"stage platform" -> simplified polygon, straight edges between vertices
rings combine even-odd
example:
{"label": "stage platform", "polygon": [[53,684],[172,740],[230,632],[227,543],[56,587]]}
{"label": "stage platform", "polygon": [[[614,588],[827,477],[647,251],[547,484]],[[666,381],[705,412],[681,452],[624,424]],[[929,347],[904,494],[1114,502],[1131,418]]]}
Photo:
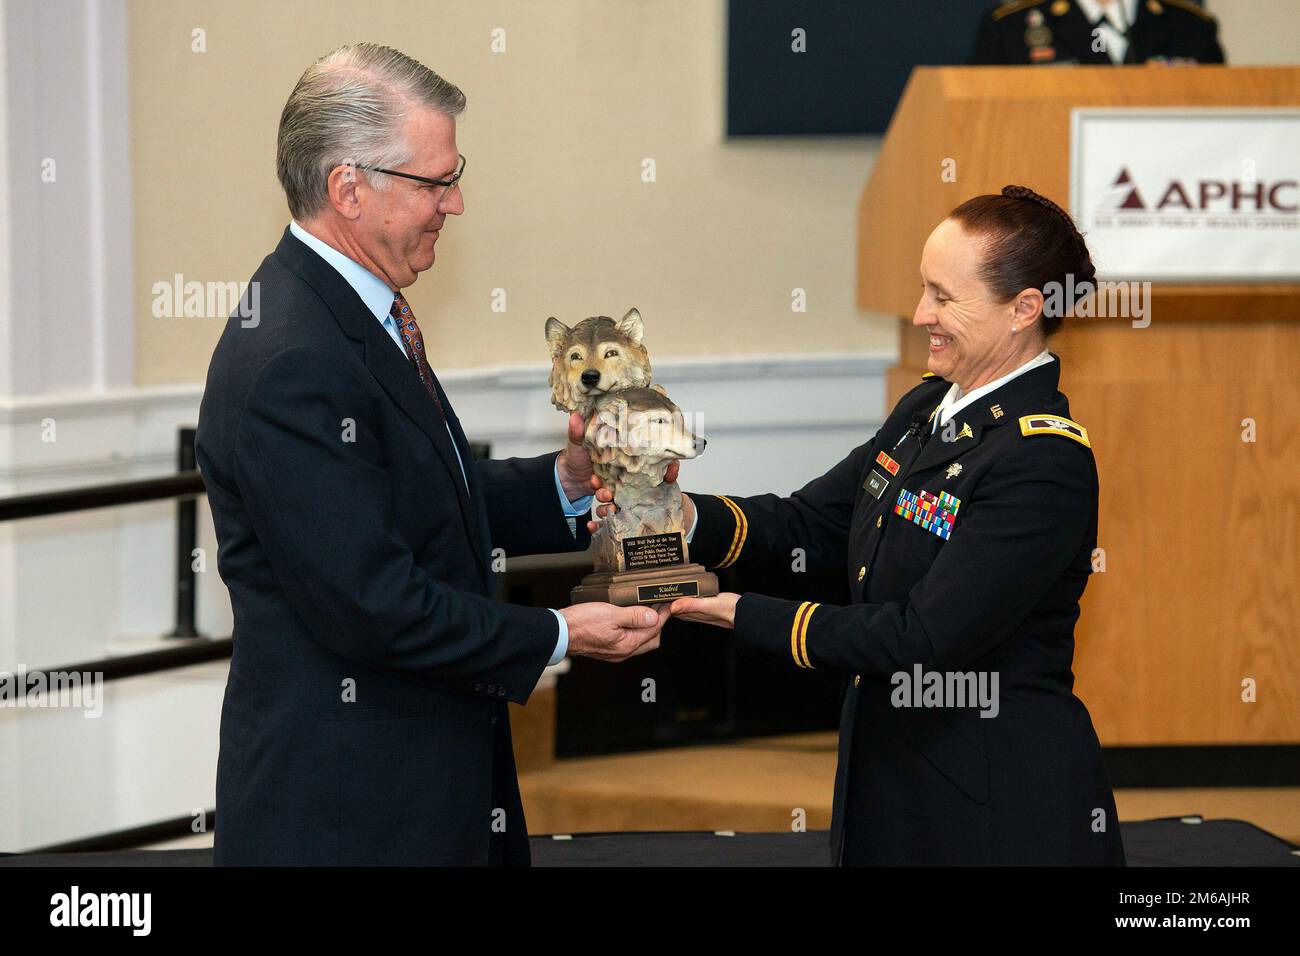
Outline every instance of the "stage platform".
{"label": "stage platform", "polygon": [[[733,740],[715,744],[556,760],[537,766],[521,765],[519,779],[529,830],[535,833],[606,833],[725,830],[752,833],[789,831],[795,809],[802,810],[808,831],[829,828],[836,757],[835,731]],[[1300,787],[1203,787],[1120,789],[1114,791],[1120,821],[1141,821],[1197,815],[1209,819],[1246,820],[1285,840],[1300,844]]]}
{"label": "stage platform", "polygon": [[[751,866],[816,867],[829,865],[828,834],[824,830],[801,833],[662,832],[536,836],[531,839],[534,866],[543,867],[646,866]],[[1140,821],[1120,824],[1130,867],[1300,866],[1300,848],[1247,822],[1234,820],[1203,820],[1193,817]],[[0,856],[0,866],[69,867],[204,867],[212,865],[212,849],[208,848],[55,854],[21,854]]]}

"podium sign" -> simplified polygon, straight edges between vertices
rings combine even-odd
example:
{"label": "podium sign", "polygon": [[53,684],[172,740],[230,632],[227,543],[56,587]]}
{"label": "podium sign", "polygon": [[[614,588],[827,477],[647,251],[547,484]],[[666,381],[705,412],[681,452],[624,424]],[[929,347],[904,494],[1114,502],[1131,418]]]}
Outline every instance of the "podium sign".
{"label": "podium sign", "polygon": [[1204,282],[1300,281],[1300,109],[1142,108],[1108,109],[1082,108],[1072,110],[1070,185],[1071,211],[1087,239],[1101,279],[1164,280]]}

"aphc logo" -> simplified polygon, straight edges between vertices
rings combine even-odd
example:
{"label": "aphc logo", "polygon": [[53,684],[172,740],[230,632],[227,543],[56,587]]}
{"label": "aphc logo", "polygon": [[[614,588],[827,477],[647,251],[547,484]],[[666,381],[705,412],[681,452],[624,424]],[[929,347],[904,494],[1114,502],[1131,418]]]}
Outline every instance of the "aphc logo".
{"label": "aphc logo", "polygon": [[1297,195],[1300,184],[1295,179],[1285,180],[1242,179],[1232,180],[1204,179],[1188,181],[1172,178],[1165,180],[1158,192],[1149,193],[1160,197],[1152,204],[1146,203],[1129,169],[1123,166],[1105,194],[1104,204],[1116,212],[1140,213],[1172,211],[1190,213],[1273,213],[1294,214],[1300,211]]}
{"label": "aphc logo", "polygon": [[1115,208],[1120,209],[1146,210],[1146,207],[1128,169],[1123,167],[1108,192],[1113,194],[1118,192],[1120,200]]}

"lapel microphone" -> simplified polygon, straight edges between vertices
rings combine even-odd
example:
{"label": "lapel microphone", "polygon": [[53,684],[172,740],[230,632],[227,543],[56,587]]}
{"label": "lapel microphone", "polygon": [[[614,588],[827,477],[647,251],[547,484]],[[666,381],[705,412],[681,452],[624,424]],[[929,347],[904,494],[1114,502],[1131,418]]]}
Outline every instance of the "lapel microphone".
{"label": "lapel microphone", "polygon": [[923,447],[929,435],[929,430],[925,427],[928,423],[928,418],[926,413],[923,409],[919,409],[912,416],[907,427],[907,434],[913,437],[918,438],[920,446]]}

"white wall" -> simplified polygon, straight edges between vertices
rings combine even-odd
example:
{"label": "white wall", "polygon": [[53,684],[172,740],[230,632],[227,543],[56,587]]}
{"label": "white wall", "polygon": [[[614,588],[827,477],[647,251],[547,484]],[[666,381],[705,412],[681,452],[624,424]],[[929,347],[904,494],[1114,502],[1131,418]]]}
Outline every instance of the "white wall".
{"label": "white wall", "polygon": [[1295,0],[1207,0],[1205,7],[1219,20],[1220,38],[1230,65],[1300,65],[1300,3]]}
{"label": "white wall", "polygon": [[[245,281],[278,240],[289,218],[274,170],[275,135],[283,104],[307,64],[343,43],[363,39],[393,45],[462,86],[469,104],[457,124],[458,145],[467,158],[464,215],[448,219],[438,244],[438,263],[406,292],[439,369],[544,361],[543,323],[552,315],[568,321],[640,308],[656,358],[742,353],[859,352],[894,347],[894,323],[862,316],[855,304],[856,205],[874,157],[874,137],[725,137],[726,0],[438,0],[383,0],[360,7],[349,0],[312,0],[311,5],[234,0],[137,0],[131,4],[136,205],[137,382],[197,381],[204,372],[223,317],[155,318],[149,309],[153,284],[179,273],[197,281]],[[807,313],[791,313],[794,288],[806,290]],[[193,30],[205,30],[205,52],[193,52]],[[643,160],[655,161],[655,181],[642,181]],[[495,289],[505,292],[505,311],[493,311]],[[496,29],[504,30],[505,51],[492,48]],[[774,34],[769,42],[788,50],[789,38]]]}

